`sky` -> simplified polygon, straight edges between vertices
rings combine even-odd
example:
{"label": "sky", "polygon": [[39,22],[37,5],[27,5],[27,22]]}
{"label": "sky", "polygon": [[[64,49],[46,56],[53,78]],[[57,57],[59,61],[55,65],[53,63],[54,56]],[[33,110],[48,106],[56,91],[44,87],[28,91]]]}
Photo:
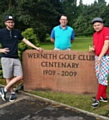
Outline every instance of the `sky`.
{"label": "sky", "polygon": [[[95,0],[82,0],[83,2],[83,4],[89,4],[94,3]],[[104,0],[108,3],[109,3],[109,0]],[[77,0],[77,4],[78,4],[80,0]],[[96,1],[97,1],[98,0],[96,0]]]}

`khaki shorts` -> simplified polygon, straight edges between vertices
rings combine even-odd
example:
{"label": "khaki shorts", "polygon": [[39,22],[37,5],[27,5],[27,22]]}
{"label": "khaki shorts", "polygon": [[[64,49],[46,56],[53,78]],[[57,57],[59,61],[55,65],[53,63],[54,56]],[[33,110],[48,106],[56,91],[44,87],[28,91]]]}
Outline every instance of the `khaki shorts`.
{"label": "khaki shorts", "polygon": [[11,78],[13,76],[23,76],[23,73],[21,64],[19,59],[9,58],[2,57],[1,60],[2,67],[3,73],[3,77],[6,78]]}
{"label": "khaki shorts", "polygon": [[[69,48],[67,48],[63,50],[67,50],[70,51],[72,49]],[[60,49],[55,47],[54,50],[62,50]]]}

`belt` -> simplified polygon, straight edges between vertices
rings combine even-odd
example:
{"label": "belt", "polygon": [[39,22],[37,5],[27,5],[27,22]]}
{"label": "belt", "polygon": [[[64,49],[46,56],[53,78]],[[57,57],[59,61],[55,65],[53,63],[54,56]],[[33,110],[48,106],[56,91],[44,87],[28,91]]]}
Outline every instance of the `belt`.
{"label": "belt", "polygon": [[104,54],[104,56],[109,56],[109,54]]}
{"label": "belt", "polygon": [[[104,54],[104,56],[109,56],[109,54]],[[97,55],[95,56],[100,56],[98,55]]]}

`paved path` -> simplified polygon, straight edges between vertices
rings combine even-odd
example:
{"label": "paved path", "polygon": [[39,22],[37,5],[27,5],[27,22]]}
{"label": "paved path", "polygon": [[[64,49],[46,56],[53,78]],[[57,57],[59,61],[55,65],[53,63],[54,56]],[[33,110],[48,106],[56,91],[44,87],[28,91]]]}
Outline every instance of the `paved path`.
{"label": "paved path", "polygon": [[[0,97],[0,120],[105,120],[107,119],[100,118],[96,116],[90,115],[86,113],[81,112],[77,110],[75,110],[71,108],[58,103],[54,103],[47,100],[42,99],[37,97],[32,96],[20,93],[17,94],[17,100],[16,98],[15,102],[9,102],[8,100],[4,102]],[[8,96],[9,98],[9,95]]]}

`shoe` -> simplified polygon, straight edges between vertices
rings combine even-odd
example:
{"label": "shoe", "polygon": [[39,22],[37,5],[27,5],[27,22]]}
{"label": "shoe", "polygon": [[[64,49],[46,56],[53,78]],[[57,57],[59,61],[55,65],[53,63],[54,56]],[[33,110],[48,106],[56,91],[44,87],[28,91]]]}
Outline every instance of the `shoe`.
{"label": "shoe", "polygon": [[96,99],[96,97],[92,97],[92,100],[95,101]]}
{"label": "shoe", "polygon": [[106,98],[100,97],[100,101],[104,102],[108,102],[108,99]]}
{"label": "shoe", "polygon": [[99,102],[100,101],[96,100],[92,103],[92,107],[95,108],[97,108],[99,106]]}
{"label": "shoe", "polygon": [[16,97],[15,93],[12,93],[10,96],[9,101],[11,102],[15,101]]}
{"label": "shoe", "polygon": [[4,91],[4,88],[0,88],[0,94],[2,98],[2,100],[6,101],[6,93],[8,93]]}
{"label": "shoe", "polygon": [[[106,98],[100,97],[100,101],[104,102],[108,102],[108,99]],[[92,100],[95,101],[96,99],[96,97],[92,97]]]}

